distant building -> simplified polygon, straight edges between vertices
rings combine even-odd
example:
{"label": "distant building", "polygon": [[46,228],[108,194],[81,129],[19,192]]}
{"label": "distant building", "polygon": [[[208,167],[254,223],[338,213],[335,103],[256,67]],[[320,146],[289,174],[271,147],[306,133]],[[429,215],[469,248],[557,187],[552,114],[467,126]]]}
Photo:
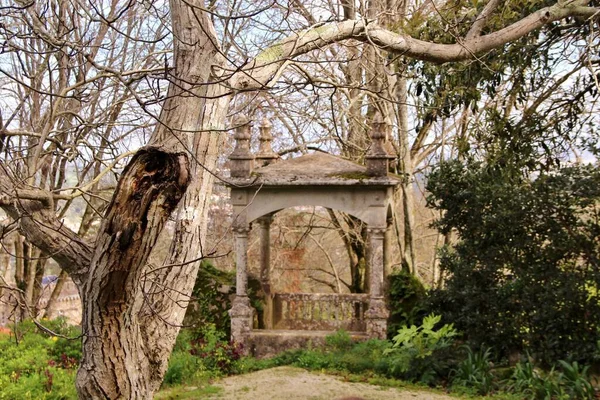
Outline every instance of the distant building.
{"label": "distant building", "polygon": [[[66,318],[70,324],[77,325],[81,324],[82,312],[82,307],[78,291],[75,285],[70,278],[65,283],[58,299],[54,307],[54,311],[49,318],[54,318],[62,316]],[[10,291],[5,290],[0,299],[0,326],[5,326],[13,322],[19,311],[15,297]],[[56,285],[57,276],[51,275],[43,278],[42,283],[43,287],[42,294],[37,308],[43,312],[47,306],[50,296]]]}

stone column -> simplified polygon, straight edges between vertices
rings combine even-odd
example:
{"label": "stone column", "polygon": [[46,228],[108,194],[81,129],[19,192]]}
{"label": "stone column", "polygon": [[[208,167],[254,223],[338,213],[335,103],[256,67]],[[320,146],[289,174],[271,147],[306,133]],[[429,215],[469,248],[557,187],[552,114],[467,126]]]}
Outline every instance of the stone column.
{"label": "stone column", "polygon": [[253,311],[247,293],[247,248],[249,225],[234,227],[236,259],[236,295],[229,313],[231,320],[231,339],[235,342],[246,346],[248,337],[252,329],[253,317]]}
{"label": "stone column", "polygon": [[[394,219],[390,218],[387,220],[387,224],[384,237],[383,257],[384,267],[384,282],[386,282],[388,277],[392,272],[392,261],[391,256],[392,252],[393,230],[393,220]],[[386,289],[386,285],[384,285],[384,292]]]}
{"label": "stone column", "polygon": [[271,122],[265,117],[262,121],[259,127],[260,134],[259,139],[259,149],[257,154],[255,158],[257,162],[259,167],[269,165],[275,162],[279,159],[279,155],[273,151],[271,141],[272,143],[273,137],[271,133],[272,127]]}
{"label": "stone column", "polygon": [[236,144],[234,151],[229,156],[230,162],[230,173],[232,178],[250,178],[254,165],[254,157],[251,153],[250,145],[251,133],[251,121],[244,115],[239,115],[234,119],[233,123],[236,127],[234,137]]}
{"label": "stone column", "polygon": [[372,126],[369,133],[371,138],[371,145],[365,157],[366,171],[369,176],[378,177],[387,176],[389,167],[389,161],[395,157],[389,155],[385,149],[387,140],[387,133],[389,126],[388,122],[384,120],[381,114],[377,112],[372,121]]}
{"label": "stone column", "polygon": [[273,314],[272,300],[272,296],[270,284],[270,248],[271,244],[270,239],[270,228],[272,221],[272,215],[266,215],[258,219],[260,227],[260,276],[261,286],[265,296],[265,305],[263,319],[265,329],[272,329],[273,325],[272,312]]}
{"label": "stone column", "polygon": [[370,338],[374,338],[385,339],[387,332],[387,319],[389,315],[383,294],[384,262],[384,239],[386,228],[375,228],[367,228],[370,241],[370,255],[369,266],[370,274],[369,279],[370,293],[369,307],[365,315],[367,326],[367,333]]}

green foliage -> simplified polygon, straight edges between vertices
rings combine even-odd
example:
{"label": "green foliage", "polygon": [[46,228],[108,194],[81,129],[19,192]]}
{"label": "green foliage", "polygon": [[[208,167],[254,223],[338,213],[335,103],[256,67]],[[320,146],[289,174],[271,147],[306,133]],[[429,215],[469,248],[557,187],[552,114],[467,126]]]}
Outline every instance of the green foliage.
{"label": "green foliage", "polygon": [[350,350],[340,353],[334,364],[338,370],[344,370],[353,373],[362,373],[371,371],[377,373],[387,375],[390,369],[387,357],[384,357],[384,353],[392,344],[388,341],[373,339],[354,344]]}
{"label": "green foliage", "polygon": [[422,283],[412,274],[406,271],[398,271],[388,276],[388,306],[390,310],[390,316],[388,320],[388,336],[391,337],[404,325],[411,325],[420,323],[424,315],[422,303],[426,295],[425,289]]}
{"label": "green foliage", "polygon": [[253,357],[243,357],[236,361],[233,370],[235,374],[243,374],[257,371],[271,368],[282,365],[287,365],[291,364],[291,362],[280,364],[277,362],[276,358],[262,359],[257,359]]}
{"label": "green foliage", "polygon": [[473,352],[471,348],[467,346],[467,357],[462,361],[459,364],[453,375],[453,384],[465,387],[474,388],[479,395],[486,395],[494,389],[494,376],[491,371],[491,349],[481,349],[477,352]]}
{"label": "green foliage", "polygon": [[515,352],[530,351],[535,358],[551,366],[558,358],[590,362],[598,356],[597,341],[600,323],[600,239],[599,203],[600,199],[600,169],[591,167],[566,168],[550,173],[542,173],[534,180],[524,178],[513,169],[508,170],[498,165],[450,162],[444,164],[429,176],[429,205],[445,212],[437,227],[442,232],[457,231],[460,241],[441,251],[441,267],[449,275],[444,288],[433,291],[430,300],[430,310],[443,314],[445,321],[454,323],[473,347],[491,347],[503,357]]}
{"label": "green foliage", "polygon": [[364,373],[375,372],[386,374],[389,370],[387,360],[382,353],[392,345],[387,341],[375,339],[354,343],[346,332],[340,331],[327,337],[325,347],[285,351],[270,359],[266,360],[253,361],[247,358],[240,360],[238,371],[250,371],[277,366],[290,365],[319,371],[324,369],[354,373]]}
{"label": "green foliage", "polygon": [[228,335],[230,327],[230,321],[228,312],[231,307],[230,295],[235,292],[235,276],[233,273],[220,271],[207,260],[203,260],[199,269],[192,295],[195,301],[191,303],[187,310],[184,323],[187,325],[193,325],[200,328],[206,324],[214,324],[218,329]]}
{"label": "green foliage", "polygon": [[209,323],[197,332],[190,329],[182,329],[179,334],[169,361],[169,365],[162,384],[170,386],[208,378],[218,376],[226,375],[243,370],[244,366],[238,364],[242,354],[240,346],[225,340],[225,333],[216,329],[214,324]]}
{"label": "green foliage", "polygon": [[[597,72],[592,71],[574,74],[561,86],[551,87],[558,79],[571,71],[571,66],[564,60],[569,57],[563,52],[567,42],[583,34],[589,34],[588,27],[578,24],[569,26],[556,22],[478,57],[478,62],[466,61],[440,65],[417,60],[397,59],[396,70],[411,77],[408,91],[417,103],[417,134],[432,123],[457,116],[457,113],[469,110],[471,114],[467,135],[460,134],[456,142],[459,155],[493,158],[500,162],[515,163],[530,167],[557,165],[557,159],[571,150],[569,146],[588,135],[594,136],[598,120],[597,116],[588,113],[588,105],[597,101],[599,92],[595,83]],[[439,43],[455,43],[457,37],[464,37],[485,3],[480,1],[451,0],[432,13],[427,13],[424,9],[413,14],[408,22],[399,22],[403,29],[414,37]],[[492,14],[486,24],[484,33],[498,30],[536,10],[552,4],[551,0],[537,1],[518,0],[505,4],[501,12]]]}
{"label": "green foliage", "polygon": [[217,330],[214,324],[207,324],[201,331],[201,335],[191,343],[191,348],[190,353],[200,359],[204,368],[216,374],[228,374],[232,373],[235,367],[235,362],[241,358],[242,354],[242,349],[241,345],[224,340],[225,334]]}
{"label": "green foliage", "polygon": [[[77,399],[74,382],[76,370],[81,354],[81,343],[80,339],[70,340],[52,336],[40,330],[30,321],[25,321],[11,327],[14,335],[0,337],[0,399]],[[77,337],[79,330],[68,325],[64,319],[50,321],[43,321],[44,325],[55,333]]]}
{"label": "green foliage", "polygon": [[547,372],[538,369],[529,361],[523,362],[516,365],[512,376],[506,384],[505,389],[511,392],[518,393],[529,399],[591,399],[595,398],[595,393],[589,375],[589,367],[586,366],[582,367],[576,362],[569,363],[560,359],[559,364],[562,371],[558,371],[554,368]]}
{"label": "green foliage", "polygon": [[292,365],[303,368],[317,370],[325,369],[329,368],[333,368],[334,364],[334,357],[331,356],[331,354],[325,353],[318,351],[312,350],[314,351],[306,351],[300,352],[297,358]]}
{"label": "green foliage", "polygon": [[[187,309],[184,321],[184,325],[190,325],[196,328],[196,334],[200,334],[204,326],[208,324],[214,325],[218,331],[223,332],[224,336],[230,336],[230,322],[229,311],[231,308],[231,302],[232,294],[235,293],[235,274],[231,272],[220,271],[207,260],[203,260],[199,269],[192,295],[194,299]],[[262,322],[263,303],[260,291],[260,282],[253,278],[249,278],[247,292],[250,299],[251,305],[259,315],[258,322]]]}
{"label": "green foliage", "polygon": [[347,331],[341,329],[333,334],[326,336],[325,341],[326,347],[332,349],[336,351],[345,351],[350,349],[354,344],[351,337]]}
{"label": "green foliage", "polygon": [[414,325],[410,327],[405,326],[399,330],[397,335],[392,339],[393,345],[384,351],[384,355],[388,358],[390,364],[389,368],[392,375],[411,380],[417,380],[426,383],[432,382],[437,374],[436,367],[437,360],[435,354],[451,346],[458,333],[451,324],[447,324],[436,330],[434,326],[441,321],[441,316],[432,314],[424,318],[422,325],[418,327]]}
{"label": "green foliage", "polygon": [[171,385],[187,383],[193,380],[202,367],[201,362],[198,358],[188,352],[182,351],[174,351],[169,358],[168,368],[163,380],[163,385]]}
{"label": "green foliage", "polygon": [[563,360],[559,360],[559,363],[562,369],[562,373],[561,377],[562,383],[565,388],[565,392],[570,398],[583,399],[591,399],[595,398],[595,393],[593,385],[592,385],[589,373],[589,366],[583,366],[577,363],[576,361],[569,363]]}

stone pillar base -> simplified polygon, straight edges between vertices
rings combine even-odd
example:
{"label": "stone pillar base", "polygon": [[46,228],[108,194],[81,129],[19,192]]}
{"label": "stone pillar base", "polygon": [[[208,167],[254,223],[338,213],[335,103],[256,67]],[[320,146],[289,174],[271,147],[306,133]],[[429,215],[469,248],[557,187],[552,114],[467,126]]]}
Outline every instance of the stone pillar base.
{"label": "stone pillar base", "polygon": [[384,300],[381,296],[380,298],[371,298],[368,309],[365,314],[367,329],[368,338],[379,339],[386,339],[387,335],[387,320],[390,315]]}
{"label": "stone pillar base", "polygon": [[242,345],[244,349],[244,353],[248,354],[247,341],[248,337],[252,329],[254,311],[250,304],[249,298],[246,296],[237,296],[233,301],[232,307],[229,311],[231,322],[231,340]]}

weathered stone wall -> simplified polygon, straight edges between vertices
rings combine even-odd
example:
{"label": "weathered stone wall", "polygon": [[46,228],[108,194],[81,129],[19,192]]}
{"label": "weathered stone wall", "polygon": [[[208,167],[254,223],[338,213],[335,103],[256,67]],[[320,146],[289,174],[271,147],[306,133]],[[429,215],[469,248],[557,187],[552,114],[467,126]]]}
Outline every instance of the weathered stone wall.
{"label": "weathered stone wall", "polygon": [[333,331],[341,329],[353,332],[362,332],[366,331],[365,313],[368,307],[369,294],[340,294],[290,293],[286,294],[276,293],[273,298],[272,318],[274,329],[293,330],[314,330]]}
{"label": "weathered stone wall", "polygon": [[[253,330],[247,339],[248,353],[257,358],[266,358],[274,356],[285,350],[292,350],[304,348],[312,348],[324,346],[326,336],[335,332],[321,331],[295,331],[273,330]],[[352,333],[351,338],[355,341],[368,340],[367,334],[356,333]]]}

